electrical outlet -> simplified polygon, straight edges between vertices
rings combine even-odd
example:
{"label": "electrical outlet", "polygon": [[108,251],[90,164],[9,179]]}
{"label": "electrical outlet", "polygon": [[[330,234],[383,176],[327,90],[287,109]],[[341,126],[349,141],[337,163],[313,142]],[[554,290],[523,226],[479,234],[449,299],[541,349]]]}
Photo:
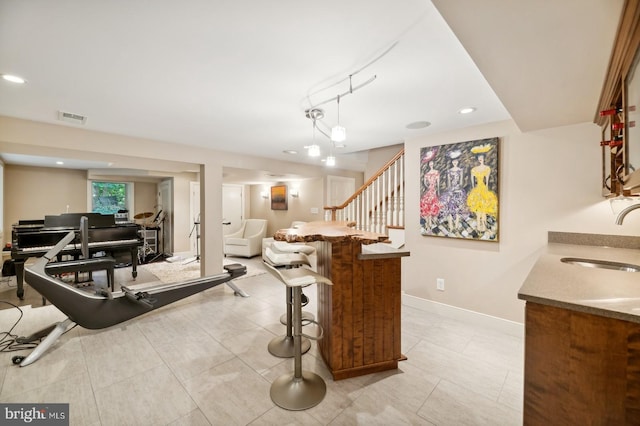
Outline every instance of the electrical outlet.
{"label": "electrical outlet", "polygon": [[436,286],[437,290],[442,291],[446,290],[445,289],[445,280],[442,278],[437,278],[436,282]]}

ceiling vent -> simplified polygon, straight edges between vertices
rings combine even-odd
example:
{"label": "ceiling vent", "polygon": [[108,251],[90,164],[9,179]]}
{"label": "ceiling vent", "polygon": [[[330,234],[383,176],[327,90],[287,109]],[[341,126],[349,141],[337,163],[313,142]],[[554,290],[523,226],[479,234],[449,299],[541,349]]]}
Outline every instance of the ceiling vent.
{"label": "ceiling vent", "polygon": [[81,125],[85,124],[86,120],[86,117],[81,115],[71,113],[62,111],[58,111],[58,118],[59,120]]}

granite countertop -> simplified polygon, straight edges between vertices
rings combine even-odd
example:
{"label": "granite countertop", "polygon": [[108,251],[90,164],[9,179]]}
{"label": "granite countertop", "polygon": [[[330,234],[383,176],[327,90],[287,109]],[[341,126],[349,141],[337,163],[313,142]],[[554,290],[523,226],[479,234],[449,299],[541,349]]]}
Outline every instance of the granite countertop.
{"label": "granite countertop", "polygon": [[386,243],[373,243],[375,244],[363,245],[362,250],[358,257],[359,259],[368,260],[366,259],[389,258],[410,256],[410,252],[403,248],[393,248],[390,244]]}
{"label": "granite countertop", "polygon": [[640,272],[631,272],[587,267],[561,262],[560,258],[567,257],[582,258],[626,263],[640,266],[640,237],[622,237],[588,234],[549,233],[549,242],[544,253],[539,258],[525,280],[518,294],[518,299],[618,319],[640,323]]}

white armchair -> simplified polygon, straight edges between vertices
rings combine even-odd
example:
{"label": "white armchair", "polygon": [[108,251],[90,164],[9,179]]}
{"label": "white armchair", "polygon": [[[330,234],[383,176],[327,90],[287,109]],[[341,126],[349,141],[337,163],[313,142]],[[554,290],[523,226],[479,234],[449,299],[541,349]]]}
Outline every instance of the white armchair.
{"label": "white armchair", "polygon": [[261,219],[246,219],[242,224],[240,229],[234,233],[224,236],[224,254],[232,256],[252,257],[261,253],[262,245],[262,239],[265,238],[267,230],[267,220]]}

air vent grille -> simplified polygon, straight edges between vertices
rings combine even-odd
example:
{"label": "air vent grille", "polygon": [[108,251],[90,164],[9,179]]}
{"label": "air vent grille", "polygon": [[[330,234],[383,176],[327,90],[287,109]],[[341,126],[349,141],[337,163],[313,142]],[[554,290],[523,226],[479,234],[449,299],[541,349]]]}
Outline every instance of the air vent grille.
{"label": "air vent grille", "polygon": [[70,122],[71,123],[84,125],[86,121],[86,117],[81,115],[68,112],[60,111],[58,111],[58,119],[62,121]]}

